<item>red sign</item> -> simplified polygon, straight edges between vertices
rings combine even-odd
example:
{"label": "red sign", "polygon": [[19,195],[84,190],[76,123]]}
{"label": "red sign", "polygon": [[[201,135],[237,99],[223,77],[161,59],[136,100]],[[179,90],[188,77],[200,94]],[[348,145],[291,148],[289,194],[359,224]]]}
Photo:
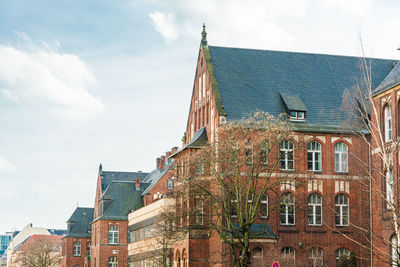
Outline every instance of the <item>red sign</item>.
{"label": "red sign", "polygon": [[272,267],[280,267],[280,264],[277,262],[273,262],[272,265]]}

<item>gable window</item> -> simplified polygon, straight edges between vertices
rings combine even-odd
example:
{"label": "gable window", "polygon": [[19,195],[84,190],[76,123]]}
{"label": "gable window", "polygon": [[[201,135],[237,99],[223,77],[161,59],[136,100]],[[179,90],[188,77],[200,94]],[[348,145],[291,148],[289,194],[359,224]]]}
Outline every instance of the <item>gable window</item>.
{"label": "gable window", "polygon": [[323,251],[321,248],[317,247],[314,247],[309,250],[309,260],[310,266],[315,267],[322,267],[323,265]]}
{"label": "gable window", "polygon": [[340,143],[336,143],[334,147],[335,159],[335,171],[338,172],[347,172],[348,170],[348,148],[346,144],[342,142],[338,142]]}
{"label": "gable window", "polygon": [[290,120],[293,121],[304,121],[305,119],[305,112],[303,111],[290,111]]}
{"label": "gable window", "polygon": [[307,148],[308,166],[308,170],[313,171],[321,171],[321,144],[315,141],[311,141],[313,142],[308,143]]}
{"label": "gable window", "polygon": [[81,255],[81,242],[77,241],[73,242],[73,256],[78,257],[82,256]]}
{"label": "gable window", "polygon": [[173,187],[173,181],[170,177],[168,180],[168,189],[172,189]]}
{"label": "gable window", "polygon": [[295,221],[295,200],[293,194],[289,193],[284,193],[281,198],[280,211],[280,219],[281,225],[294,225]]}
{"label": "gable window", "polygon": [[264,195],[261,200],[260,204],[261,214],[261,218],[268,218],[268,196],[266,195]]}
{"label": "gable window", "polygon": [[392,141],[392,121],[391,108],[390,104],[386,104],[384,110],[384,124],[385,138],[385,142],[389,142]]}
{"label": "gable window", "polygon": [[117,257],[113,256],[115,257],[109,257],[108,260],[108,267],[118,267],[118,261]]}
{"label": "gable window", "polygon": [[109,228],[109,244],[118,244],[119,240],[118,235],[118,227],[114,225],[111,225]]}
{"label": "gable window", "polygon": [[343,194],[341,194],[335,197],[335,224],[338,226],[348,226],[349,222],[349,201],[347,196]]}
{"label": "gable window", "polygon": [[280,169],[283,170],[293,170],[294,168],[294,146],[292,142],[288,140],[285,140],[280,143]]}
{"label": "gable window", "polygon": [[394,187],[393,184],[393,173],[391,169],[390,170],[386,172],[385,178],[386,182],[386,198],[387,206],[386,204],[387,209],[392,209],[392,199]]}
{"label": "gable window", "polygon": [[313,193],[308,198],[308,224],[312,226],[315,226],[322,225],[322,198],[319,194]]}
{"label": "gable window", "polygon": [[283,247],[281,251],[281,257],[284,264],[290,266],[295,266],[295,250],[293,248],[289,247]]}

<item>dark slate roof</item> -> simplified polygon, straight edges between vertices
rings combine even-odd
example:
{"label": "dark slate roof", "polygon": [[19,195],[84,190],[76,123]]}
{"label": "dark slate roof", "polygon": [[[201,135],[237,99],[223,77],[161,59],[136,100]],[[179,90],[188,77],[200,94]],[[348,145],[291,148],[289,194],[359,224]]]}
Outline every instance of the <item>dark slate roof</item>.
{"label": "dark slate roof", "polygon": [[112,181],[106,189],[103,194],[101,198],[108,199],[109,203],[108,203],[103,211],[96,220],[128,220],[128,213],[132,210],[140,209],[143,205],[143,201],[141,197],[141,194],[145,188],[141,186],[140,190],[136,190],[136,183],[133,181]]}
{"label": "dark slate roof", "polygon": [[103,182],[102,183],[102,191],[104,192],[105,189],[109,186],[112,181],[134,181],[138,178],[142,181],[148,174],[149,173],[141,172],[127,172],[107,171],[102,171]]}
{"label": "dark slate roof", "polygon": [[92,208],[88,208],[78,207],[73,213],[67,222],[68,226],[68,231],[66,237],[90,237],[91,226],[90,224],[93,220],[94,209]]}
{"label": "dark slate roof", "polygon": [[[280,238],[276,235],[275,234],[269,224],[253,224],[250,226],[250,230],[249,232],[250,238],[259,239],[276,239]],[[236,223],[232,226],[236,229],[240,229],[240,228],[239,224]],[[235,235],[240,235],[240,233],[236,233]]]}
{"label": "dark slate roof", "polygon": [[287,93],[280,93],[280,94],[285,105],[288,111],[307,111],[306,107],[300,96]]}
{"label": "dark slate roof", "polygon": [[206,132],[206,127],[202,127],[197,131],[192,139],[186,146],[186,147],[191,148],[196,148],[204,146],[207,142],[208,140]]}
{"label": "dark slate roof", "polygon": [[[307,108],[306,121],[295,123],[297,127],[307,130],[324,131],[339,131],[344,128],[343,123],[347,117],[342,106],[342,97],[346,90],[350,90],[358,84],[362,76],[361,58],[357,57],[302,53],[247,49],[210,46],[205,48],[207,63],[211,63],[208,67],[211,74],[210,78],[213,85],[213,92],[216,97],[217,107],[221,115],[226,115],[227,121],[241,120],[257,111],[265,111],[275,116],[285,113],[285,108],[280,94],[288,93],[299,96]],[[379,85],[393,68],[394,60],[374,59],[367,59],[371,64],[373,89]]]}
{"label": "dark slate roof", "polygon": [[144,180],[145,182],[149,182],[150,184],[143,192],[142,194],[143,196],[150,191],[151,188],[166,174],[169,169],[173,167],[173,160],[172,160],[168,162],[168,163],[165,167],[160,170],[161,169],[156,169],[149,174]]}
{"label": "dark slate roof", "polygon": [[400,64],[398,63],[386,77],[380,85],[374,90],[373,95],[376,95],[392,88],[400,84]]}

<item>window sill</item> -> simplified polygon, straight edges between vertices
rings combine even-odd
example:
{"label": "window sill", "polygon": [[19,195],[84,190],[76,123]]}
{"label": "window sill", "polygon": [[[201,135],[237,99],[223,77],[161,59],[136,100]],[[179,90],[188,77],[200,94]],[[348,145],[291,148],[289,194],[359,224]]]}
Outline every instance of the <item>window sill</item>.
{"label": "window sill", "polygon": [[294,169],[280,169],[280,172],[286,173],[284,172],[289,173],[294,172]]}
{"label": "window sill", "polygon": [[324,225],[320,224],[308,224],[308,227],[321,227]]}
{"label": "window sill", "polygon": [[316,171],[312,170],[308,170],[309,173],[316,174],[322,174],[322,170]]}
{"label": "window sill", "polygon": [[335,171],[335,174],[338,175],[348,175],[349,174],[347,170],[346,172]]}

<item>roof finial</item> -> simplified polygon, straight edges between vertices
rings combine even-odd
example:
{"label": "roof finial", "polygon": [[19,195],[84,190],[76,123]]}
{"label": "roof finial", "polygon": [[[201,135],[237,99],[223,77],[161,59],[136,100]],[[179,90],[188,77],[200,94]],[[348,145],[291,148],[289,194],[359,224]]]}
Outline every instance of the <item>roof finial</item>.
{"label": "roof finial", "polygon": [[206,36],[207,38],[207,33],[205,29],[206,27],[205,23],[203,23],[203,29],[201,34],[202,36],[201,42],[203,45],[207,45],[207,40]]}
{"label": "roof finial", "polygon": [[102,172],[102,163],[100,163],[99,168],[99,172]]}

